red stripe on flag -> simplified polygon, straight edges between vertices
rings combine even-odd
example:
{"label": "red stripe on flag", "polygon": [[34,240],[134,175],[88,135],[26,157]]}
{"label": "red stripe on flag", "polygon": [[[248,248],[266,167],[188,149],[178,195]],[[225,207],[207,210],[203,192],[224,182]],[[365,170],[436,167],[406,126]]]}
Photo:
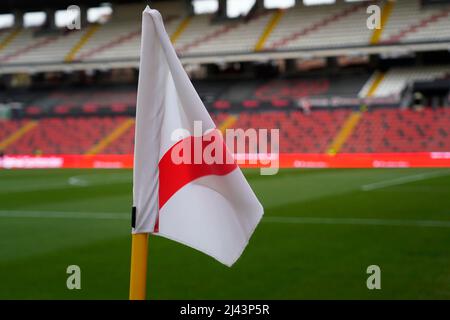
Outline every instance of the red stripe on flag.
{"label": "red stripe on flag", "polygon": [[[220,176],[228,174],[238,167],[232,156],[229,152],[221,136],[219,142],[217,131],[205,136],[199,137],[190,136],[178,142],[169,149],[160,160],[159,165],[159,208],[160,210],[176,192],[189,183],[199,178],[210,175],[216,175]],[[213,157],[219,152],[217,157],[215,157],[216,161],[210,164],[205,162],[204,155],[205,148],[214,148]],[[183,152],[179,153],[180,150],[186,151],[190,150],[190,155],[185,155],[183,163],[174,163],[173,158],[177,156],[184,156]],[[159,232],[159,214],[157,215],[154,232]],[[193,154],[197,151],[197,157],[201,156],[200,163],[195,163],[196,158]]]}

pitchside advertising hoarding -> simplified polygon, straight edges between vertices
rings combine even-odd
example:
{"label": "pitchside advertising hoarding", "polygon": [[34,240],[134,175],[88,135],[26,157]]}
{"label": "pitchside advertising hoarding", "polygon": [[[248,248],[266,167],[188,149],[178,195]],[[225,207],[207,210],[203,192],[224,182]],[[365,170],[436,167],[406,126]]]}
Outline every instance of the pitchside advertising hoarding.
{"label": "pitchside advertising hoarding", "polygon": [[[241,168],[255,168],[268,167],[291,168],[413,168],[450,167],[450,152],[420,152],[416,153],[345,153],[333,155],[323,154],[283,153],[278,155],[270,154],[235,154],[234,157]],[[6,155],[0,159],[0,168],[7,169],[66,168],[111,168],[116,169],[133,167],[133,155],[43,155],[39,156],[27,155]]]}

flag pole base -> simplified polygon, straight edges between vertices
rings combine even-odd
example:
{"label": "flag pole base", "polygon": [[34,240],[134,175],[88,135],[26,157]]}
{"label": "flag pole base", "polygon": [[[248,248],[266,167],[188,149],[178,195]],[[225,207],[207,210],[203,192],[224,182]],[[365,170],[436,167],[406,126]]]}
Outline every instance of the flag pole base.
{"label": "flag pole base", "polygon": [[148,233],[142,233],[138,234],[132,234],[131,262],[130,275],[130,285],[129,300],[146,300],[147,267],[148,245]]}

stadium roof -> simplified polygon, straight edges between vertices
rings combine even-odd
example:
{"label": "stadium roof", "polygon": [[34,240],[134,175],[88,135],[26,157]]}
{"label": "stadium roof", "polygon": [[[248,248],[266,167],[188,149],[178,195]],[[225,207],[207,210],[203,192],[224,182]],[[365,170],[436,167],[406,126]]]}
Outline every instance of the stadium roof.
{"label": "stadium roof", "polygon": [[[25,12],[35,11],[52,8],[55,9],[63,9],[69,6],[74,4],[74,0],[47,0],[43,1],[27,0],[2,0],[0,3],[0,13],[7,13],[17,11],[27,11]],[[105,0],[76,0],[76,5],[97,6],[105,2]],[[115,3],[122,3],[126,4],[142,2],[137,0],[111,0],[106,2]]]}

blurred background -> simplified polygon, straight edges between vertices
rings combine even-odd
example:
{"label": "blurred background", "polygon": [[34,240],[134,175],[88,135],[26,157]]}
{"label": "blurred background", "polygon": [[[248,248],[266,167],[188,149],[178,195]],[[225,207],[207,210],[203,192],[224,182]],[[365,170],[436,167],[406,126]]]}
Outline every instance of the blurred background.
{"label": "blurred background", "polygon": [[[244,172],[265,208],[267,213],[243,257],[231,271],[197,252],[160,238],[150,239],[150,298],[450,298],[450,19],[450,0],[347,1],[339,0],[179,0],[143,1],[47,0],[16,0],[0,2],[0,298],[127,298],[129,255],[129,214],[131,203],[131,175],[142,12],[147,4],[161,12],[166,30],[193,84],[219,129],[236,128],[280,129],[280,163],[284,169],[276,176],[262,177],[249,168]],[[71,264],[81,265],[84,279],[82,290],[69,291],[65,286],[65,268]],[[379,264],[383,281],[382,290],[368,290],[366,267]],[[5,170],[12,168],[26,168],[38,170]]]}

